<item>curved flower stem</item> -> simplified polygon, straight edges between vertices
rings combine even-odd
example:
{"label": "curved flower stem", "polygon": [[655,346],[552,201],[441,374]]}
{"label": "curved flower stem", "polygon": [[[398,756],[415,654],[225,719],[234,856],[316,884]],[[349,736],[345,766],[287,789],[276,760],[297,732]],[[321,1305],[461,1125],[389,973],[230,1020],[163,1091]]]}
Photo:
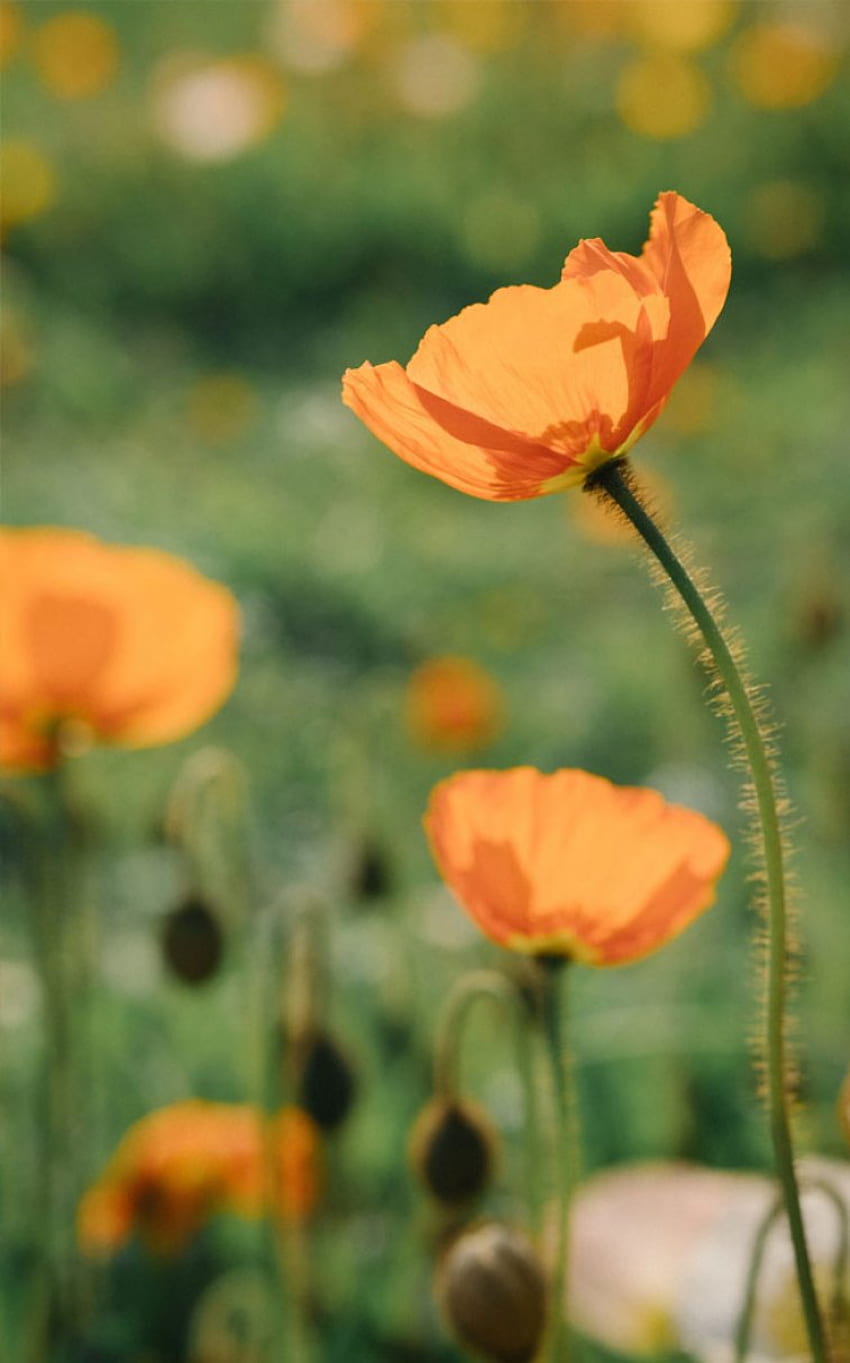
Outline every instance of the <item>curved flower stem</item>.
{"label": "curved flower stem", "polygon": [[549,1363],[568,1363],[571,1356],[568,1298],[569,1215],[576,1154],[573,1121],[569,1051],[565,1043],[564,1009],[562,996],[566,961],[561,957],[541,957],[541,1023],[550,1064],[554,1102],[555,1141],[554,1146],[557,1187],[557,1226],[548,1345]]}
{"label": "curved flower stem", "polygon": [[459,1094],[460,1040],[470,1010],[477,1001],[488,998],[513,1012],[516,1022],[516,1039],[518,1066],[523,1086],[527,1194],[532,1224],[538,1233],[541,1228],[543,1200],[540,1181],[541,1163],[539,1145],[540,1128],[534,1068],[534,1057],[529,1041],[519,988],[494,970],[475,970],[461,977],[447,997],[440,1018],[434,1050],[434,1089],[438,1096],[450,1101]]}
{"label": "curved flower stem", "polygon": [[788,918],[782,840],[774,773],[750,693],[722,629],[700,589],[630,485],[621,460],[604,466],[585,485],[604,494],[618,507],[644,541],[689,612],[704,641],[729,700],[740,735],[751,775],[759,820],[768,912],[766,1044],[769,1117],[776,1169],[788,1218],[808,1338],[814,1363],[828,1363],[824,1328],[817,1300],[803,1222],[793,1152],[786,1084],[786,962],[788,946]]}
{"label": "curved flower stem", "polygon": [[[741,1312],[736,1329],[733,1363],[745,1363],[749,1350],[759,1279],[770,1233],[786,1211],[781,1194],[772,1204],[759,1225],[754,1239]],[[850,1215],[839,1193],[825,1180],[811,1180],[810,1186],[822,1192],[834,1206],[839,1222],[838,1250],[835,1258],[832,1315],[835,1326],[843,1325],[846,1319],[844,1289],[850,1245]]]}

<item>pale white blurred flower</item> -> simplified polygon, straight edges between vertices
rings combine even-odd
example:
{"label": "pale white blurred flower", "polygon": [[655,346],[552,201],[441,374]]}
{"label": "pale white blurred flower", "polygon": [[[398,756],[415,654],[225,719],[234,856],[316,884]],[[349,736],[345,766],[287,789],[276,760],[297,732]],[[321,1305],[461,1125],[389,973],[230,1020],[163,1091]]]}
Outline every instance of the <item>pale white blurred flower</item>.
{"label": "pale white blurred flower", "polygon": [[219,60],[185,55],[169,58],[156,73],[152,94],[152,116],[158,134],[174,151],[190,160],[213,163],[230,160],[263,139],[278,122],[286,103],[285,92],[279,74],[271,64],[260,56],[248,55]]}
{"label": "pale white blurred flower", "polygon": [[681,1285],[700,1239],[735,1199],[755,1191],[770,1194],[771,1183],[757,1175],[737,1174],[690,1165],[659,1162],[608,1170],[591,1178],[578,1190],[573,1207],[569,1299],[575,1326],[608,1347],[632,1353],[651,1353],[677,1345],[677,1329],[674,1315]]}
{"label": "pale white blurred flower", "polygon": [[479,83],[479,69],[477,61],[467,49],[448,35],[434,34],[413,39],[399,51],[392,75],[397,95],[403,106],[413,113],[427,117],[437,117],[457,112],[471,101],[477,92]]}
{"label": "pale white blurred flower", "polygon": [[[666,1348],[682,1348],[704,1363],[732,1363],[748,1274],[758,1231],[778,1200],[776,1181],[764,1175],[718,1171],[685,1164],[661,1163],[625,1167],[595,1175],[577,1193],[573,1216],[569,1298],[575,1325],[589,1336],[622,1352],[651,1354]],[[808,1353],[795,1276],[793,1252],[783,1216],[769,1233],[757,1294],[747,1363],[804,1363]],[[824,1303],[831,1300],[841,1220],[832,1199],[814,1184],[826,1181],[850,1209],[850,1163],[812,1158],[800,1163],[803,1210],[815,1276]]]}

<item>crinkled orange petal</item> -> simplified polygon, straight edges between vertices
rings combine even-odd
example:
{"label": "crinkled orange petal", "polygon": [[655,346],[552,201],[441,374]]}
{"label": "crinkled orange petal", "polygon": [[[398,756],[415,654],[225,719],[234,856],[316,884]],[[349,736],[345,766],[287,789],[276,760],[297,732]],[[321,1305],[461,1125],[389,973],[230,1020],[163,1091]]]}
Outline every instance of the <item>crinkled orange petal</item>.
{"label": "crinkled orange petal", "polygon": [[561,954],[597,965],[612,965],[641,958],[674,936],[714,900],[714,885],[728,858],[729,844],[723,832],[702,815],[669,803],[652,790],[616,787],[605,779],[580,771],[566,770],[547,775],[527,767],[502,772],[462,771],[434,788],[424,822],[440,872],[484,933],[504,946],[524,952]]}
{"label": "crinkled orange petal", "polygon": [[343,400],[378,437],[406,462],[468,494],[489,500],[506,501],[529,499],[546,492],[546,483],[558,478],[579,483],[585,475],[576,463],[530,440],[524,440],[440,399],[413,384],[402,367],[393,361],[376,367],[367,362],[343,376]]}
{"label": "crinkled orange petal", "polygon": [[650,218],[650,235],[640,258],[610,251],[600,239],[583,241],[568,255],[561,278],[579,281],[595,292],[612,271],[621,274],[648,307],[652,298],[666,302],[668,322],[656,327],[650,358],[651,375],[647,390],[648,405],[664,401],[715,323],[725,301],[731,278],[731,255],[726,237],[716,220],[673,191],[660,194]]}
{"label": "crinkled orange petal", "polygon": [[231,691],[236,676],[237,610],[232,594],[178,559],[155,550],[109,545],[79,531],[40,528],[0,531],[0,760],[11,766],[36,766],[49,760],[49,745],[42,734],[50,722],[70,717],[86,722],[100,740],[141,747],[182,737],[207,719]]}
{"label": "crinkled orange petal", "polygon": [[726,237],[714,220],[676,193],[664,193],[653,209],[650,238],[640,258],[610,251],[600,240],[583,241],[568,257],[560,282],[550,289],[522,285],[499,289],[486,304],[473,304],[443,324],[429,328],[405,371],[395,362],[345,372],[342,399],[384,443],[407,462],[465,492],[491,500],[522,500],[582,482],[597,466],[626,453],[659,415],[673,386],[713,324],[728,290],[731,265]]}

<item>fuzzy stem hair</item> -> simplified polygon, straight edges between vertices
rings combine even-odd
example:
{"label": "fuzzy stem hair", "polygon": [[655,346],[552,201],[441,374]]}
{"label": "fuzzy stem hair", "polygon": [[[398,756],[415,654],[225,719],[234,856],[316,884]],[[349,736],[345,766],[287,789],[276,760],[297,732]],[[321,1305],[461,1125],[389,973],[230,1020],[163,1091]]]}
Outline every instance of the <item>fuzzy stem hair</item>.
{"label": "fuzzy stem hair", "polygon": [[766,917],[766,1008],[764,1022],[764,1057],[768,1112],[775,1164],[790,1230],[805,1322],[813,1363],[827,1363],[828,1357],[824,1327],[817,1299],[800,1202],[791,1131],[789,1090],[791,1081],[786,1026],[790,932],[783,817],[787,818],[787,806],[776,763],[776,742],[764,695],[744,675],[744,648],[739,635],[722,627],[723,608],[718,593],[705,585],[702,575],[686,566],[688,554],[669,542],[644,504],[629,466],[622,460],[605,464],[585,484],[606,506],[618,510],[643,541],[654,559],[656,579],[664,583],[670,604],[681,601],[687,613],[686,632],[700,647],[700,658],[711,680],[712,703],[728,721],[734,763],[746,770],[743,803],[751,818],[758,886],[756,906]]}

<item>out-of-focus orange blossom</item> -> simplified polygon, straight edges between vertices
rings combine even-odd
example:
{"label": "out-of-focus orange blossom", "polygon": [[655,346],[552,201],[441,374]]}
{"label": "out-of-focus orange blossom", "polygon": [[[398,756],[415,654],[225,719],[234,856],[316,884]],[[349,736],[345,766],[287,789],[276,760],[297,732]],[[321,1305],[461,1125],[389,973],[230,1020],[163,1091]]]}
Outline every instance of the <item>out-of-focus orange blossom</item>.
{"label": "out-of-focus orange blossom", "polygon": [[0,183],[2,190],[0,197],[0,224],[4,229],[40,216],[53,205],[57,191],[56,175],[52,162],[36,144],[26,138],[11,138],[0,143]]}
{"label": "out-of-focus orange blossom", "polygon": [[683,52],[695,52],[711,47],[727,32],[735,18],[738,8],[737,0],[645,0],[632,0],[628,7],[628,16],[632,33],[642,43],[651,47]]}
{"label": "out-of-focus orange blossom", "polygon": [[152,95],[152,111],[155,127],[162,140],[179,154],[190,160],[213,163],[230,160],[262,141],[276,127],[286,109],[287,95],[281,76],[275,65],[260,55],[248,54],[223,59],[183,56],[169,58],[160,67],[155,77]]}
{"label": "out-of-focus orange blossom", "polygon": [[631,131],[656,140],[672,140],[687,136],[701,126],[707,115],[711,101],[711,90],[707,77],[693,62],[674,53],[661,51],[648,54],[628,63],[620,73],[616,91],[616,109],[622,121]]}
{"label": "out-of-focus orange blossom", "polygon": [[250,384],[242,375],[234,373],[211,374],[197,380],[188,394],[187,409],[190,426],[202,439],[210,443],[225,443],[238,437],[248,428],[255,417],[257,409],[257,397]]}
{"label": "out-of-focus orange blossom", "polygon": [[0,530],[0,765],[19,770],[38,770],[55,764],[71,745],[75,752],[95,741],[141,748],[171,741],[191,733],[223,704],[236,679],[238,616],[235,600],[226,588],[202,576],[184,561],[159,550],[107,544],[77,530],[40,527]]}
{"label": "out-of-focus orange blossom", "polygon": [[774,180],[753,186],[747,196],[744,207],[744,214],[748,235],[754,248],[767,259],[780,261],[797,257],[807,252],[818,244],[824,220],[824,203],[814,187],[792,180]]}
{"label": "out-of-focus orange blossom", "polygon": [[813,28],[795,23],[761,22],[752,25],[739,34],[730,50],[730,67],[733,77],[745,99],[755,107],[766,109],[789,109],[801,107],[822,95],[832,81],[837,69],[837,58],[824,36]]}
{"label": "out-of-focus orange blossom", "polygon": [[21,6],[13,0],[0,0],[0,69],[4,68],[13,58],[19,50],[24,31],[24,21]]}
{"label": "out-of-focus orange blossom", "polygon": [[405,704],[405,714],[408,730],[417,743],[433,752],[454,753],[472,752],[489,744],[500,731],[503,720],[503,703],[500,689],[489,673],[471,659],[457,655],[431,658],[415,670],[408,683]]}
{"label": "out-of-focus orange blossom", "polygon": [[41,83],[57,98],[69,100],[83,99],[97,95],[112,83],[117,73],[119,61],[118,45],[113,28],[96,15],[85,11],[69,11],[50,18],[36,30],[33,37],[33,61]]}
{"label": "out-of-focus orange blossom", "polygon": [[270,1119],[254,1107],[190,1099],[153,1111],[134,1124],[123,1137],[102,1175],[85,1193],[78,1208],[77,1233],[82,1250],[93,1255],[107,1254],[121,1247],[136,1232],[150,1251],[167,1256],[180,1252],[208,1218],[223,1211],[252,1219],[270,1210],[287,1219],[301,1218],[313,1211],[322,1181],[319,1131],[305,1112],[287,1107]]}

